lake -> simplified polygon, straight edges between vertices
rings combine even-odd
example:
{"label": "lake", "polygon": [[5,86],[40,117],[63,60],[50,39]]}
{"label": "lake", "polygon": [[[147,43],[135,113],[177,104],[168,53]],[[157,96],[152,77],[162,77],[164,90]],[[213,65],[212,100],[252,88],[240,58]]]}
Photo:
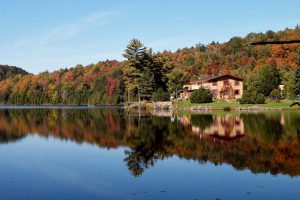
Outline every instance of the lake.
{"label": "lake", "polygon": [[147,113],[131,112],[112,107],[108,108],[46,107],[0,107],[0,193],[1,199],[44,199],[109,199],[176,199],[195,200],[206,199],[210,200],[255,199],[279,199],[293,200],[300,199],[300,111],[277,112],[255,112],[237,113],[231,112],[179,113],[163,112]]}

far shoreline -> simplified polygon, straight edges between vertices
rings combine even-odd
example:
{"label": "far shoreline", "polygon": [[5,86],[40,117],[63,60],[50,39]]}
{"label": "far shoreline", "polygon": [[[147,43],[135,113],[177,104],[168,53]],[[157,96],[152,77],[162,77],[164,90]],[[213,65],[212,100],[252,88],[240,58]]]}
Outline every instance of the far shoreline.
{"label": "far shoreline", "polygon": [[97,108],[106,109],[120,109],[123,107],[119,105],[101,105],[97,106],[81,105],[0,105],[0,109],[50,109],[48,108],[55,109],[93,109]]}

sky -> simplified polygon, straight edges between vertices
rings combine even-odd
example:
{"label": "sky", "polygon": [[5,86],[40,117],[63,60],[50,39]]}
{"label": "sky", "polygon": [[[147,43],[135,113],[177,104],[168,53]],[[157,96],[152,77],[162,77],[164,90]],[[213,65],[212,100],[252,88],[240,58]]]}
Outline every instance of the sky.
{"label": "sky", "polygon": [[122,54],[129,41],[133,38],[137,38],[142,41],[145,46],[150,47],[155,51],[171,50],[175,51],[179,48],[189,47],[199,43],[207,44],[213,41],[225,42],[234,36],[245,36],[251,32],[265,32],[269,30],[279,31],[288,28],[293,28],[300,23],[300,0],[191,0],[55,0],[48,1],[34,0],[0,0],[0,63],[17,66],[35,74],[46,71],[52,71],[62,68],[68,68],[80,64],[86,65],[109,59],[123,60]]}

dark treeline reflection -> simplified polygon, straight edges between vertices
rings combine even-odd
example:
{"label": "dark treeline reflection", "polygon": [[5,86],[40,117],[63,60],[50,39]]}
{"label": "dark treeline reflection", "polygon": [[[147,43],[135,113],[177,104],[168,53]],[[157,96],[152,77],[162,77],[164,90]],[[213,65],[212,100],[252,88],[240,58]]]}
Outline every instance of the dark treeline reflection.
{"label": "dark treeline reflection", "polygon": [[103,109],[27,109],[9,109],[0,111],[0,144],[16,141],[33,134],[45,137],[53,137],[65,140],[71,140],[80,143],[85,142],[107,148],[116,148],[122,146],[126,146],[124,162],[133,176],[140,176],[146,169],[155,165],[156,161],[175,155],[185,159],[191,159],[201,163],[210,162],[216,164],[228,163],[237,169],[249,169],[254,173],[269,172],[273,174],[287,174],[291,176],[300,176],[300,112],[292,112],[244,113],[239,114],[231,113],[217,113],[173,115],[169,113],[161,116],[130,114],[121,110]]}

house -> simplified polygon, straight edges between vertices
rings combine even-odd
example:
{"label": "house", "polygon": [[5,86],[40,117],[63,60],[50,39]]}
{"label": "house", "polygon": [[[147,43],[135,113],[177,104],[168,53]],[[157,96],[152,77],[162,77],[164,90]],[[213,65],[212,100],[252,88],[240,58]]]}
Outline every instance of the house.
{"label": "house", "polygon": [[193,81],[191,81],[183,85],[183,89],[180,93],[180,97],[183,99],[189,99],[190,96],[193,91],[194,90],[202,88],[205,88],[210,90],[212,94],[214,99],[238,99],[242,97],[243,91],[243,79],[232,75],[228,74],[224,75],[212,77],[201,78],[197,80]]}

